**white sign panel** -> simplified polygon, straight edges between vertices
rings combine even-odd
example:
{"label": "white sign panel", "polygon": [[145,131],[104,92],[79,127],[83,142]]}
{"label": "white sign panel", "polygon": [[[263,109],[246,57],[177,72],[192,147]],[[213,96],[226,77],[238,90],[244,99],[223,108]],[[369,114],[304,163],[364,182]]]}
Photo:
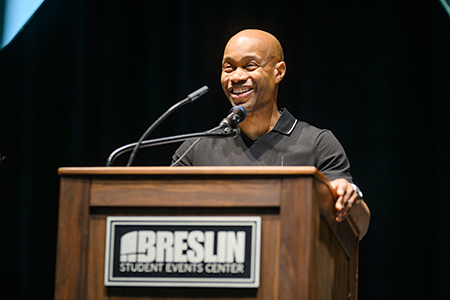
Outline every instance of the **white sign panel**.
{"label": "white sign panel", "polygon": [[105,276],[104,281],[106,286],[135,286],[208,287],[255,288],[259,287],[259,281],[261,217],[250,217],[107,217],[107,224],[105,263]]}

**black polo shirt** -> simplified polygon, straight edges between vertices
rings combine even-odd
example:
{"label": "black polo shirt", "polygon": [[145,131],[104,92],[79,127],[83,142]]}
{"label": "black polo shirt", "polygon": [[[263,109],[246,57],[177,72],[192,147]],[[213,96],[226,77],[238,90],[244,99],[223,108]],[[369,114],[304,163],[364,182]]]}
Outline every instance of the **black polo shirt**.
{"label": "black polo shirt", "polygon": [[[333,134],[328,130],[319,129],[304,122],[298,120],[286,109],[282,109],[280,118],[275,126],[271,131],[255,140],[251,139],[241,132],[236,138],[216,139],[201,139],[185,156],[178,165],[189,166],[315,166],[331,180],[339,178],[344,178],[351,182],[350,165],[343,148]],[[190,140],[185,142],[178,148],[173,157],[173,161],[177,160],[189,147],[194,141]]]}

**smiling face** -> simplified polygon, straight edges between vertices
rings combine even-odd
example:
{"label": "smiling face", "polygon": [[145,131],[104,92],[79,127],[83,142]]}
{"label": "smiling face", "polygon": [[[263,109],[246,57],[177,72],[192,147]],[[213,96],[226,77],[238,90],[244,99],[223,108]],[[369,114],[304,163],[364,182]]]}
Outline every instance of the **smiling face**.
{"label": "smiling face", "polygon": [[222,64],[222,69],[221,82],[225,94],[233,106],[239,105],[245,108],[248,113],[253,113],[269,105],[276,105],[278,83],[281,81],[285,73],[285,64],[282,60],[283,56],[280,44],[273,36],[265,32],[257,30],[245,30],[232,37],[225,48]]}

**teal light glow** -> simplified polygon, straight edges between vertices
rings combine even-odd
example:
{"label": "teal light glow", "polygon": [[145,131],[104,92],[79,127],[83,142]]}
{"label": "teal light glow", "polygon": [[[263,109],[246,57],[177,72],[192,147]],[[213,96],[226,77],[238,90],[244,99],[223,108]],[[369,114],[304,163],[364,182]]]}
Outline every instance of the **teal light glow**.
{"label": "teal light glow", "polygon": [[29,21],[36,11],[41,5],[45,0],[4,0],[3,32],[0,36],[1,40],[0,48],[7,46],[24,27]]}
{"label": "teal light glow", "polygon": [[450,0],[440,0],[441,4],[442,4],[449,15],[450,15]]}

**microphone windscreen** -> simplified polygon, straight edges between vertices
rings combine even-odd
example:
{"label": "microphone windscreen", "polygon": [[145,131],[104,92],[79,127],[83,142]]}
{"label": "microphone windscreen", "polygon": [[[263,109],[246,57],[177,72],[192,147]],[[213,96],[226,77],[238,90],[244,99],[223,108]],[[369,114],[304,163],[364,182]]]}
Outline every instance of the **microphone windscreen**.
{"label": "microphone windscreen", "polygon": [[233,113],[237,115],[239,118],[239,120],[237,120],[237,123],[240,123],[245,120],[247,113],[245,109],[241,106],[235,106],[230,109],[229,114]]}

